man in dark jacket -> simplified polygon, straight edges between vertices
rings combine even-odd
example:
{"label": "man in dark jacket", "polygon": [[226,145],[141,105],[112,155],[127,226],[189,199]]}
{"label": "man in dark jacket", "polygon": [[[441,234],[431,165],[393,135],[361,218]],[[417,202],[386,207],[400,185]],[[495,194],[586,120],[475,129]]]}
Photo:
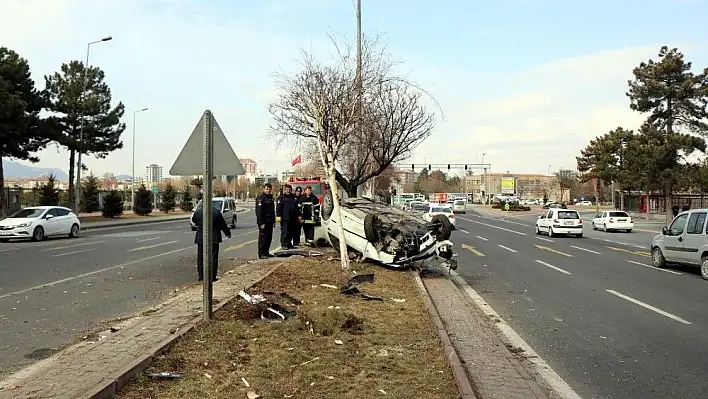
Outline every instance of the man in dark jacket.
{"label": "man in dark jacket", "polygon": [[300,216],[296,222],[291,225],[292,229],[291,235],[294,246],[300,246],[300,239],[302,228],[302,219],[301,215],[302,215],[300,204],[300,199],[303,195],[302,191],[302,187],[298,186],[295,191],[295,196],[298,206]]}
{"label": "man in dark jacket", "polygon": [[276,210],[276,222],[280,222],[281,233],[280,237],[281,241],[281,247],[284,249],[289,249],[293,248],[293,239],[292,235],[294,229],[293,225],[298,223],[299,212],[296,198],[292,192],[292,186],[288,184],[285,187],[284,192],[278,199]]}
{"label": "man in dark jacket", "polygon": [[308,245],[314,245],[315,215],[315,208],[319,203],[318,198],[312,194],[312,190],[310,186],[306,186],[305,190],[305,194],[300,197],[298,201],[305,238],[305,243]]}
{"label": "man in dark jacket", "polygon": [[272,257],[269,251],[271,246],[273,229],[276,220],[275,201],[272,194],[272,187],[270,183],[266,183],[263,188],[263,192],[256,199],[255,209],[257,225],[259,229],[258,242],[258,255],[259,259],[263,259]]}
{"label": "man in dark jacket", "polygon": [[[219,245],[222,241],[222,231],[229,239],[231,236],[231,232],[220,210],[211,205],[212,219],[212,251],[211,253],[213,269],[211,275],[212,281],[217,281],[218,265]],[[199,281],[203,281],[203,261],[203,211],[204,207],[203,204],[196,209],[192,217],[192,222],[197,226],[194,242],[198,248],[197,265]]]}

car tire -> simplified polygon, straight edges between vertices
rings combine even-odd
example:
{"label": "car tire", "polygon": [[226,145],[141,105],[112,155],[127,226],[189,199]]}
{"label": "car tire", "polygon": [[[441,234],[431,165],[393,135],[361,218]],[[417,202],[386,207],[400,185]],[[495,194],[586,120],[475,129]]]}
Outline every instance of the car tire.
{"label": "car tire", "polygon": [[654,247],[651,252],[652,263],[654,267],[660,268],[664,268],[666,265],[666,261],[664,256],[660,248],[658,247]]}
{"label": "car tire", "polygon": [[549,239],[550,237],[554,237],[553,229],[554,228],[550,227],[548,229],[548,235]]}
{"label": "car tire", "polygon": [[321,216],[322,220],[327,221],[329,220],[333,212],[334,208],[334,201],[333,196],[331,190],[327,190],[323,196],[322,204],[320,208]]}
{"label": "car tire", "polygon": [[541,233],[541,232],[538,225],[536,223],[535,228],[535,233],[536,235],[540,235]]}
{"label": "car tire", "polygon": [[626,231],[627,233],[631,233],[632,231],[632,229],[627,229]]}
{"label": "car tire", "polygon": [[701,277],[705,280],[708,280],[708,256],[704,256],[701,260],[701,265],[700,269],[701,273]]}
{"label": "car tire", "polygon": [[375,243],[379,241],[380,238],[376,227],[379,223],[379,218],[374,214],[367,213],[364,219],[364,231],[366,239],[371,243]]}
{"label": "car tire", "polygon": [[576,238],[581,238],[583,237],[583,233],[579,233],[581,234],[576,234]]}
{"label": "car tire", "polygon": [[447,217],[443,215],[437,214],[439,215],[434,215],[431,219],[431,223],[439,222],[441,225],[441,227],[437,237],[438,241],[448,240],[451,236],[452,232],[452,225]]}
{"label": "car tire", "polygon": [[606,224],[603,224],[603,231],[605,232],[609,232],[609,231]]}
{"label": "car tire", "polygon": [[594,231],[597,231],[598,229],[595,223],[596,222],[592,222],[592,227]]}
{"label": "car tire", "polygon": [[40,241],[44,240],[45,236],[44,233],[45,233],[43,228],[40,226],[39,226],[35,228],[32,235],[32,241]]}
{"label": "car tire", "polygon": [[79,225],[75,223],[72,226],[69,233],[69,238],[78,238],[80,233],[80,229]]}

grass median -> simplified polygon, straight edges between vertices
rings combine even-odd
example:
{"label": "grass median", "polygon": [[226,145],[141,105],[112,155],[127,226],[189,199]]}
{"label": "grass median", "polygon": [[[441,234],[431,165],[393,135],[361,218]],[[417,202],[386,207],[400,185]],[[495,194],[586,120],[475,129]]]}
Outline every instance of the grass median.
{"label": "grass median", "polygon": [[169,213],[159,212],[152,213],[148,215],[144,216],[139,215],[132,213],[125,213],[119,217],[113,218],[107,218],[103,217],[100,213],[94,214],[96,215],[80,216],[79,218],[82,223],[101,222],[119,221],[130,220],[136,220],[141,219],[145,220],[150,219],[158,219],[164,217],[185,215],[189,215],[181,210],[175,210]]}
{"label": "grass median", "polygon": [[458,397],[453,377],[424,303],[409,273],[385,269],[374,265],[352,263],[352,267],[359,275],[373,273],[376,280],[359,285],[359,289],[368,295],[382,297],[384,301],[366,300],[360,296],[344,296],[339,289],[345,282],[338,261],[312,258],[288,260],[270,276],[247,292],[252,295],[261,293],[272,303],[277,303],[295,314],[280,323],[261,320],[262,307],[239,299],[227,304],[216,313],[214,321],[199,326],[180,340],[163,356],[151,365],[150,372],[183,372],[182,378],[165,379],[139,375],[120,391],[118,398],[252,398],[258,395],[262,398],[367,398],[371,397],[440,399]]}

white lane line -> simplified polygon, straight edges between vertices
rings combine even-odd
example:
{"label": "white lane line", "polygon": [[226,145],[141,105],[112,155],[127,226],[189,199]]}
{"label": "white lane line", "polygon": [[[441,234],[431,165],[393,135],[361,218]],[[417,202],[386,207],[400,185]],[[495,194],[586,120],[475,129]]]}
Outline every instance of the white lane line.
{"label": "white lane line", "polygon": [[572,245],[569,247],[573,248],[587,252],[599,255],[601,255],[601,253],[596,251],[580,247]]}
{"label": "white lane line", "polygon": [[51,287],[58,284],[67,282],[90,276],[112,270],[118,268],[120,268],[141,262],[187,250],[194,250],[194,245],[187,247],[158,254],[113,266],[105,268],[58,280],[31,287],[21,290],[1,295],[0,294],[0,299],[4,299],[10,297],[45,288]]}
{"label": "white lane line", "polygon": [[470,234],[469,232],[463,229],[458,228],[457,230],[458,230],[463,233],[466,234]]}
{"label": "white lane line", "polygon": [[474,223],[497,229],[520,235],[526,235],[526,233],[520,232],[513,230],[489,224],[476,221],[468,219],[462,219],[469,222]]}
{"label": "white lane line", "polygon": [[549,239],[541,237],[535,237],[536,239],[544,241],[553,243],[554,242],[556,241]]}
{"label": "white lane line", "polygon": [[87,252],[95,250],[95,248],[90,248],[88,249],[73,251],[65,253],[57,254],[53,255],[53,257],[58,257],[71,255],[81,253]]}
{"label": "white lane line", "polygon": [[565,270],[547,263],[540,260],[535,260],[535,262],[552,269],[567,275],[571,275],[571,273]]}
{"label": "white lane line", "polygon": [[144,239],[140,240],[137,240],[138,243],[147,242],[157,240],[163,237],[153,237],[151,238]]}
{"label": "white lane line", "polygon": [[498,246],[501,248],[511,252],[516,253],[517,251],[515,250],[500,244]]}
{"label": "white lane line", "polygon": [[127,251],[128,252],[133,252],[141,250],[150,249],[155,248],[161,246],[173,244],[179,242],[176,240],[174,241],[170,241],[152,245],[147,246],[137,247]]}
{"label": "white lane line", "polygon": [[652,311],[676,321],[687,325],[691,325],[692,323],[688,321],[670,313],[655,307],[633,298],[613,290],[607,290],[607,292],[621,298],[640,306]]}
{"label": "white lane line", "polygon": [[476,238],[477,238],[484,241],[488,241],[488,239],[484,237],[480,236],[476,236]]}
{"label": "white lane line", "polygon": [[638,245],[636,244],[632,244],[623,242],[619,242],[615,240],[603,239],[600,240],[606,242],[607,242],[615,244],[627,246],[642,249],[647,249],[647,246]]}
{"label": "white lane line", "polygon": [[104,243],[107,241],[103,240],[105,241],[93,241],[80,243],[76,244],[60,246],[56,247],[52,247],[45,249],[41,250],[42,252],[58,250],[59,249],[66,249],[73,248],[81,246],[93,245],[96,244]]}
{"label": "white lane line", "polygon": [[522,223],[509,220],[505,219],[500,219],[501,221],[509,223],[518,225],[528,227],[532,225]]}
{"label": "white lane line", "polygon": [[23,249],[22,247],[15,247],[13,248],[8,248],[2,249],[1,248],[0,253],[4,253],[13,251]]}
{"label": "white lane line", "polygon": [[683,274],[681,272],[677,272],[677,271],[659,268],[639,262],[631,260],[627,260],[627,262],[637,265],[653,269],[655,270],[673,274],[679,275]]}

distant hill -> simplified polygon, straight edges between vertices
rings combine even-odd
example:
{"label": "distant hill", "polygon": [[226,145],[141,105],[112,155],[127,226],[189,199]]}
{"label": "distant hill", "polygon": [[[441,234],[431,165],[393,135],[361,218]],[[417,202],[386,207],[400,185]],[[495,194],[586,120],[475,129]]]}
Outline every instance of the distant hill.
{"label": "distant hill", "polygon": [[[127,181],[132,179],[132,175],[120,174],[115,176],[118,181]],[[138,180],[136,177],[136,181]]]}
{"label": "distant hill", "polygon": [[16,162],[4,160],[2,162],[4,171],[4,176],[6,179],[13,178],[34,178],[53,173],[57,180],[62,181],[68,181],[68,176],[63,170],[52,168],[45,168],[26,165]]}

